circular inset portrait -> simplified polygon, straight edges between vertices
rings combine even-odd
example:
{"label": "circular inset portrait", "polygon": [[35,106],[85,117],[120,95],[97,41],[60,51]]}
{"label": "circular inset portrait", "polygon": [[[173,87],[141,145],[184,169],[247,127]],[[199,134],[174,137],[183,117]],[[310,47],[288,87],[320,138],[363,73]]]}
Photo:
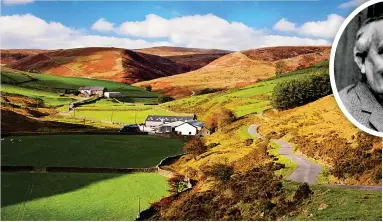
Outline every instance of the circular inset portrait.
{"label": "circular inset portrait", "polygon": [[379,136],[383,136],[383,0],[372,0],[357,8],[345,21],[339,30],[333,43],[331,55],[330,70],[332,89],[339,106],[343,112],[352,123],[362,130],[373,135]]}

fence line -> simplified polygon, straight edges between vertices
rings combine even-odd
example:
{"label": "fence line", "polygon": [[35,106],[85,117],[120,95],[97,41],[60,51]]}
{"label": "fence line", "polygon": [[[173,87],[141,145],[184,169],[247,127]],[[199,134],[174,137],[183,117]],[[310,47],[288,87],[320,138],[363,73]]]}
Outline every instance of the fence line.
{"label": "fence line", "polygon": [[70,131],[50,132],[19,132],[3,133],[2,132],[1,137],[18,136],[36,136],[55,135],[103,135],[148,135],[148,133],[146,132],[131,133],[129,132],[120,132],[113,130],[115,131],[85,131],[87,132],[79,131]]}

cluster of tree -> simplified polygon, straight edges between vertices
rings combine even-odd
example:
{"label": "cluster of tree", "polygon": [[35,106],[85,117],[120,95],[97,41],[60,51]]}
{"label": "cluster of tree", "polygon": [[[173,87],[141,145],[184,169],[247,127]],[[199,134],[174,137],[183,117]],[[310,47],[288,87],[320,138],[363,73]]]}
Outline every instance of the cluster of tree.
{"label": "cluster of tree", "polygon": [[316,100],[332,93],[329,76],[326,72],[326,74],[316,74],[295,78],[294,79],[279,83],[274,89],[272,96],[272,104],[273,108],[284,110],[284,109],[288,109],[303,105]]}
{"label": "cluster of tree", "polygon": [[214,132],[230,124],[236,120],[237,119],[234,113],[230,110],[226,108],[222,107],[222,108],[216,111],[217,112],[212,112],[207,118],[205,122],[205,124],[206,128],[210,130],[212,132]]}
{"label": "cluster of tree", "polygon": [[201,95],[205,94],[214,93],[219,91],[222,89],[213,89],[209,88],[205,88],[203,89],[197,93],[197,95]]}
{"label": "cluster of tree", "polygon": [[41,71],[32,69],[27,71],[30,73],[35,73],[40,74],[40,72]]}
{"label": "cluster of tree", "polygon": [[174,175],[174,176],[168,179],[169,190],[168,191],[172,194],[178,194],[182,192],[183,191],[188,188],[187,183],[184,176],[180,175]]}
{"label": "cluster of tree", "polygon": [[234,169],[233,166],[226,164],[220,163],[216,163],[212,165],[210,165],[202,169],[202,171],[206,176],[215,178],[224,183],[228,181],[233,174],[234,173]]}
{"label": "cluster of tree", "polygon": [[161,95],[158,99],[158,102],[159,104],[169,102],[175,100],[173,97],[165,95]]}

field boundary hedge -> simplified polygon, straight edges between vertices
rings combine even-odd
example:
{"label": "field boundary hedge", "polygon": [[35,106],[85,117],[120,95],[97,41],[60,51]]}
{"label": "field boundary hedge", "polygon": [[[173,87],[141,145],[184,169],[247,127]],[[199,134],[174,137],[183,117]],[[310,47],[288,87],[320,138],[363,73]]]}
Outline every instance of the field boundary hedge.
{"label": "field boundary hedge", "polygon": [[26,171],[34,171],[35,169],[35,167],[33,166],[1,166],[1,171],[4,172],[9,172]]}
{"label": "field boundary hedge", "polygon": [[15,136],[37,136],[56,135],[148,135],[148,132],[139,132],[135,133],[125,132],[119,132],[115,130],[113,131],[85,131],[87,132],[79,131],[70,131],[50,132],[19,132],[3,133],[2,132],[1,137]]}
{"label": "field boundary hedge", "polygon": [[119,109],[120,108],[115,109],[109,108],[103,108],[105,109],[101,108],[76,108],[76,112],[91,111],[112,111],[116,112],[121,111],[145,111],[153,109],[149,107],[148,108],[136,109],[123,108]]}
{"label": "field boundary hedge", "polygon": [[81,167],[46,167],[46,172],[70,173],[128,173],[145,172],[143,173],[156,172],[158,168],[152,167],[154,168],[109,168],[103,167],[99,168]]}

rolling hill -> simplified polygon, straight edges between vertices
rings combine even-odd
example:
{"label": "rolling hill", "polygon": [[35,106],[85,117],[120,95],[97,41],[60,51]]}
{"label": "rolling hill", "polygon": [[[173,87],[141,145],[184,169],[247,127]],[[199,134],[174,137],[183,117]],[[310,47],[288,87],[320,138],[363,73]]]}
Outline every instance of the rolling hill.
{"label": "rolling hill", "polygon": [[165,57],[177,63],[185,65],[192,71],[198,69],[223,56],[232,52],[226,50],[208,49],[189,48],[177,47],[167,47],[157,47],[147,48],[135,50],[135,51]]}
{"label": "rolling hill", "polygon": [[188,71],[188,67],[165,58],[153,55],[136,52],[129,50],[114,48],[79,48],[77,49],[58,50],[32,55],[24,58],[10,65],[12,68],[25,71],[32,70],[37,70],[44,73],[62,76],[88,77],[92,78],[103,79],[126,83],[132,83],[144,80],[148,80],[160,77],[172,75]]}
{"label": "rolling hill", "polygon": [[28,49],[11,49],[7,50],[1,50],[0,63],[1,64],[11,64],[19,60],[29,56],[44,52],[48,52],[50,50],[46,50]]}
{"label": "rolling hill", "polygon": [[282,60],[285,64],[285,71],[292,71],[298,68],[304,68],[322,61],[328,60],[330,52],[330,47],[272,47],[268,48],[258,49],[231,53],[223,56],[213,61],[207,65],[197,70],[186,73],[173,76],[160,78],[149,81],[140,82],[135,85],[142,87],[151,85],[153,90],[175,97],[182,97],[192,95],[205,88],[216,89],[229,88],[233,88],[250,84],[255,83],[261,80],[269,78],[275,75],[276,69],[276,64]]}
{"label": "rolling hill", "polygon": [[89,48],[78,48],[74,49],[41,51],[35,50],[9,50],[7,55],[9,59],[4,60],[4,63],[9,65],[12,68],[25,71],[34,70],[44,73],[62,76],[88,77],[92,78],[103,79],[130,84],[141,81],[164,77],[186,72],[197,69],[218,58],[228,53],[227,51],[219,50],[206,50],[168,47],[164,48],[160,47],[137,50],[131,50],[116,48],[91,47]]}

